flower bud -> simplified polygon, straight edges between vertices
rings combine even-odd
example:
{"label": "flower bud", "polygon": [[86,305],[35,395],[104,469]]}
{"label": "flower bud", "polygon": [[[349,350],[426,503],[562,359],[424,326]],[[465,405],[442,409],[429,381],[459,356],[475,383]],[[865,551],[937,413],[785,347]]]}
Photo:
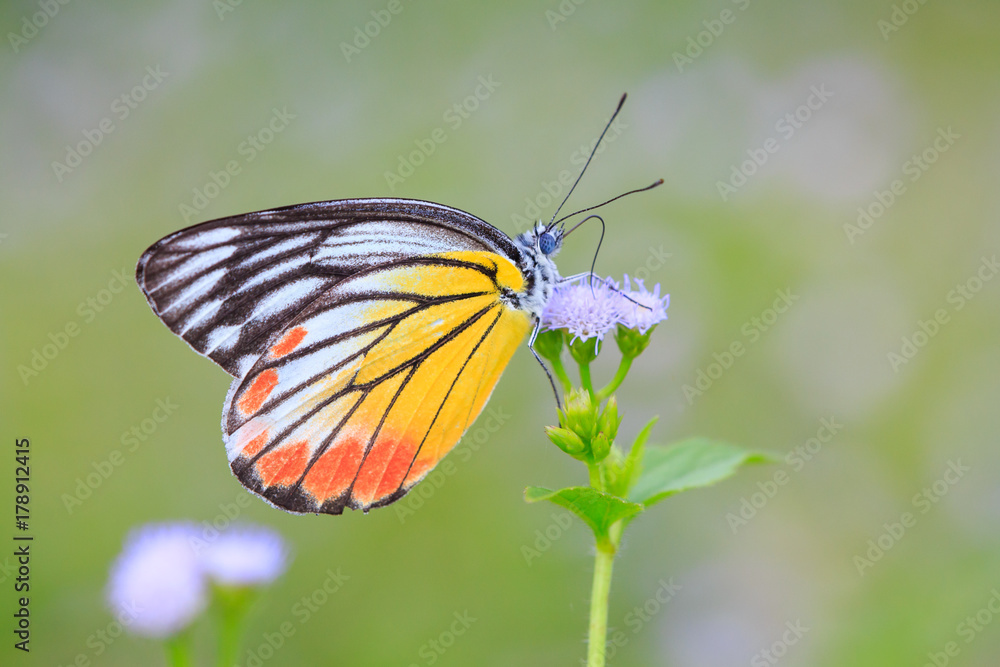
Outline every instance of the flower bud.
{"label": "flower bud", "polygon": [[589,364],[597,358],[599,350],[599,339],[595,338],[578,338],[569,344],[570,353],[574,360],[579,364]]}
{"label": "flower bud", "polygon": [[619,413],[616,398],[612,395],[608,400],[604,410],[597,419],[597,429],[599,433],[603,433],[612,443],[616,437],[618,429],[623,418]]}
{"label": "flower bud", "polygon": [[651,334],[655,328],[655,325],[649,328],[644,334],[635,329],[628,328],[620,324],[616,327],[615,338],[618,346],[623,355],[627,358],[634,358],[638,356],[645,350],[649,343]]}
{"label": "flower bud", "polygon": [[593,403],[589,392],[573,389],[566,398],[565,408],[560,412],[560,426],[573,431],[586,443],[596,435],[598,417],[596,408]]}
{"label": "flower bud", "polygon": [[551,426],[547,426],[545,429],[549,438],[555,445],[568,454],[575,457],[580,458],[580,455],[585,453],[587,448],[582,439],[574,432],[568,429]]}
{"label": "flower bud", "polygon": [[605,459],[611,451],[611,442],[605,433],[601,432],[595,436],[591,442],[591,454],[593,462],[598,463]]}
{"label": "flower bud", "polygon": [[547,359],[558,359],[561,354],[564,343],[564,331],[557,329],[541,331],[535,339],[534,348],[543,357]]}

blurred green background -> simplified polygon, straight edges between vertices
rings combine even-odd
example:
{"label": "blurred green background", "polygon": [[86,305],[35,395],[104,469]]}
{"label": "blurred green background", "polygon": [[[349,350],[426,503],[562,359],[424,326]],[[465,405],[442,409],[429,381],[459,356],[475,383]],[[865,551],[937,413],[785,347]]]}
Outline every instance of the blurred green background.
{"label": "blurred green background", "polygon": [[[459,3],[388,2],[270,4],[214,2],[56,4],[55,16],[38,18],[42,3],[10,2],[0,9],[6,44],[0,50],[0,269],[3,442],[0,482],[12,516],[13,439],[32,439],[32,651],[26,656],[12,649],[12,545],[1,549],[3,664],[155,665],[163,661],[157,644],[126,635],[107,643],[97,635],[113,621],[102,600],[107,571],[129,529],[145,522],[186,518],[226,526],[227,513],[278,529],[295,548],[291,569],[255,610],[247,650],[255,650],[286,620],[296,631],[265,665],[572,665],[583,657],[591,562],[590,533],[578,523],[563,529],[554,510],[522,502],[524,486],[582,483],[585,471],[547,443],[541,428],[555,419],[547,382],[527,352],[518,353],[489,404],[504,417],[496,434],[471,429],[450,477],[395,506],[363,514],[299,518],[250,501],[228,470],[218,424],[228,376],[189,350],[152,315],[130,277],[141,250],[168,232],[209,218],[312,200],[391,195],[433,200],[471,211],[513,235],[534,204],[549,216],[560,172],[573,171],[624,91],[630,94],[619,125],[569,204],[583,207],[664,176],[665,187],[609,206],[599,273],[646,275],[672,295],[669,318],[619,394],[629,437],[653,414],[662,415],[657,442],[699,433],[794,455],[780,464],[753,468],[716,488],[686,494],[656,508],[633,526],[617,564],[609,622],[628,637],[609,664],[708,667],[739,665],[925,665],[954,642],[948,665],[997,665],[1000,622],[988,606],[1000,584],[1000,417],[1000,280],[994,280],[1000,235],[1000,6],[995,2],[561,2]],[[587,228],[570,238],[558,261],[567,275],[589,267],[598,231]],[[292,607],[322,585],[330,568],[350,579],[304,622]],[[387,176],[439,127],[444,138],[401,183]],[[477,621],[442,654],[427,647],[465,611]],[[682,588],[665,606],[654,601],[669,579]],[[151,420],[159,400],[178,406],[161,424]],[[264,133],[276,110],[288,116],[279,133]],[[771,311],[781,292],[792,305]],[[121,439],[135,427],[145,440]],[[239,173],[219,177],[233,160]]]}

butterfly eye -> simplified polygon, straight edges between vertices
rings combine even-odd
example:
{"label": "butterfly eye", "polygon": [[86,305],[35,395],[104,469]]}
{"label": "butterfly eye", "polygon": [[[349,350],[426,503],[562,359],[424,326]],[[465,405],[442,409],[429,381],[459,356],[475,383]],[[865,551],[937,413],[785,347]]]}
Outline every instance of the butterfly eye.
{"label": "butterfly eye", "polygon": [[539,238],[539,248],[544,255],[549,255],[556,249],[556,239],[551,233],[545,232]]}

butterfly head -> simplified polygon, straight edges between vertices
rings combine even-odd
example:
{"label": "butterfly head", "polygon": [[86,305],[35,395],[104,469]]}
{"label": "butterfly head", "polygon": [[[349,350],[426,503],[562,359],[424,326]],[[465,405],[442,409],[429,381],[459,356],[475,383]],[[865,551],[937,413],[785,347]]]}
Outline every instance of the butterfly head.
{"label": "butterfly head", "polygon": [[539,318],[554,289],[555,284],[559,281],[559,275],[553,258],[561,248],[564,234],[560,227],[548,227],[540,220],[533,228],[519,235],[514,239],[522,253],[521,269],[526,281],[524,291],[512,299],[512,306],[526,311]]}
{"label": "butterfly head", "polygon": [[[555,233],[546,231],[541,234],[538,239],[538,245],[541,252],[546,255],[553,255],[558,249],[559,243]],[[553,230],[557,232],[559,230]]]}
{"label": "butterfly head", "polygon": [[539,220],[533,228],[519,235],[515,240],[521,248],[536,256],[553,257],[558,253],[562,245],[564,234],[561,226],[548,226]]}

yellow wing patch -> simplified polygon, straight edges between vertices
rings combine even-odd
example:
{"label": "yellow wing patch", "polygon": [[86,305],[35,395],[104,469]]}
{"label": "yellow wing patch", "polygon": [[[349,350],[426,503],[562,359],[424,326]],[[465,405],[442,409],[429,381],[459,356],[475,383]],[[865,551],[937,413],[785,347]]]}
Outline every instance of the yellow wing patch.
{"label": "yellow wing patch", "polygon": [[231,466],[244,485],[280,507],[295,512],[342,513],[344,506],[363,510],[395,501],[427,474],[456,443],[482,410],[508,361],[530,328],[530,315],[501,301],[501,290],[523,290],[524,278],[513,262],[493,252],[461,251],[407,259],[358,274],[338,283],[303,311],[268,345],[268,352],[231,389],[223,421]]}

